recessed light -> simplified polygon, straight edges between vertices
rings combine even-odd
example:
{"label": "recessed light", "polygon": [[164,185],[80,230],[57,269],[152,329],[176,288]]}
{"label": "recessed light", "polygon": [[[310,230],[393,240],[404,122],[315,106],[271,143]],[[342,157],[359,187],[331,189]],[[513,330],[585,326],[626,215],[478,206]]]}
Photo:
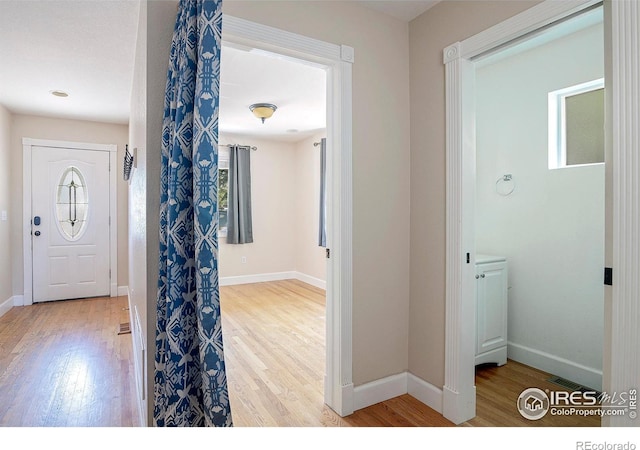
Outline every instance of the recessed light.
{"label": "recessed light", "polygon": [[285,131],[288,133],[297,133],[300,131],[297,129],[289,129]]}
{"label": "recessed light", "polygon": [[67,97],[70,95],[66,92],[61,90],[54,90],[50,91],[51,94],[57,97]]}

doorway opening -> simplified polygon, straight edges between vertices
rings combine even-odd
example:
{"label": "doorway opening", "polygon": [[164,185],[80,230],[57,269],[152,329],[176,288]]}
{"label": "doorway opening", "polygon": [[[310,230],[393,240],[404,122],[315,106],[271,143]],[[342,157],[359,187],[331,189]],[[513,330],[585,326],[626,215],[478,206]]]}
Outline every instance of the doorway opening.
{"label": "doorway opening", "polygon": [[223,45],[239,46],[252,51],[275,54],[284,59],[324,68],[326,75],[326,209],[327,248],[331,252],[326,267],[326,303],[325,314],[326,326],[324,332],[326,354],[324,368],[324,403],[341,416],[353,413],[352,348],[352,324],[351,320],[352,298],[352,200],[351,129],[352,65],[354,61],[354,53],[351,47],[332,44],[230,16],[223,17],[224,24]]}
{"label": "doorway opening", "polygon": [[[475,148],[474,59],[521,39],[601,3],[597,0],[583,0],[569,4],[547,1],[463,41],[445,48],[443,57],[446,73],[447,136],[447,168],[446,317],[445,380],[443,390],[443,414],[457,424],[475,417],[476,412],[476,395],[474,383],[475,335],[475,233],[473,207],[475,200]],[[627,318],[624,311],[637,311],[637,260],[627,249],[636,248],[638,223],[633,213],[637,199],[633,185],[638,169],[634,156],[637,146],[635,111],[638,107],[637,66],[622,63],[628,58],[636,58],[637,39],[634,31],[640,16],[640,10],[626,2],[605,2],[605,65],[607,85],[605,147],[606,159],[613,162],[606,174],[607,184],[613,187],[607,192],[606,213],[606,261],[619,271],[612,288],[605,287],[605,312],[603,389],[612,392],[625,390],[637,377],[637,356],[631,349],[629,342],[636,342],[637,330]],[[632,424],[629,417],[604,417],[603,425]]]}
{"label": "doorway opening", "polygon": [[[229,393],[235,426],[317,426],[324,415],[320,409],[314,414],[301,413],[316,410],[324,398],[327,259],[319,240],[321,210],[321,187],[325,185],[321,159],[327,136],[327,67],[245,46],[227,44],[222,46],[219,130],[219,203],[221,212],[218,238],[219,254],[220,291]],[[232,230],[229,207],[240,202],[247,202],[237,210],[251,209],[251,219],[242,237],[228,242]],[[261,120],[253,115],[250,106],[256,103],[266,103],[275,107],[271,117]],[[243,152],[250,170],[231,173],[234,167],[242,168],[239,154],[237,163],[230,163],[230,156]],[[234,195],[231,189],[237,183],[250,183],[250,196]]]}
{"label": "doorway opening", "polygon": [[[492,375],[511,369],[490,366],[516,363],[519,372],[532,368],[544,378],[537,383],[550,390],[591,391],[597,394],[602,390],[604,331],[604,286],[602,282],[602,269],[605,265],[604,33],[603,10],[602,5],[559,23],[515,45],[474,61],[476,128],[475,168],[475,210],[476,318],[476,385],[479,409]],[[519,394],[528,387],[526,379],[523,384],[513,388],[513,392],[500,391],[500,397],[508,397],[511,405],[516,405]],[[599,426],[599,418],[575,417],[574,425]],[[572,381],[571,388],[554,383],[553,376]]]}

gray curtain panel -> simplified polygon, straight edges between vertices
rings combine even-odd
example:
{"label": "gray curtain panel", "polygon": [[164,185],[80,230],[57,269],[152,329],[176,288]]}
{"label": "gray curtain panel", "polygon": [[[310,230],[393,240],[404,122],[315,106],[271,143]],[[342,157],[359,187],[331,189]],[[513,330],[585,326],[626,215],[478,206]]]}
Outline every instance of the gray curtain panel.
{"label": "gray curtain panel", "polygon": [[252,223],[251,192],[250,155],[251,152],[250,147],[240,146],[231,146],[229,152],[228,204],[227,233],[227,243],[232,244],[241,244],[253,242]]}
{"label": "gray curtain panel", "polygon": [[319,236],[318,245],[322,247],[326,247],[326,138],[322,138],[320,145],[320,191],[319,214]]}

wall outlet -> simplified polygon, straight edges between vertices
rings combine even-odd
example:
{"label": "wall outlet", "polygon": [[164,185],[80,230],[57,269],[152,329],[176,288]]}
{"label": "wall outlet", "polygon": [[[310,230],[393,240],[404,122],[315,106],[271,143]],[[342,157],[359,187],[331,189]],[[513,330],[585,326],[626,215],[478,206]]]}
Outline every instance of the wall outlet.
{"label": "wall outlet", "polygon": [[2,210],[0,214],[0,220],[5,221],[7,221],[7,212],[6,210]]}
{"label": "wall outlet", "polygon": [[242,264],[246,264],[247,263],[247,259],[246,256],[242,256],[241,258],[241,262]]}

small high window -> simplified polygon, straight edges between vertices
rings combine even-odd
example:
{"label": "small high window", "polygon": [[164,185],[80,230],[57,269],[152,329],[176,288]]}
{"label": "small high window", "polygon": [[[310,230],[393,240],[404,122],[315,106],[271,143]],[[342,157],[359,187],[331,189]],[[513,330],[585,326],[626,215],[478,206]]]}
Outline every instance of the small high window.
{"label": "small high window", "polygon": [[87,221],[89,202],[86,184],[83,175],[77,167],[69,166],[63,173],[58,184],[56,200],[56,212],[58,224],[63,236],[68,240],[73,241],[78,240],[84,230]]}
{"label": "small high window", "polygon": [[593,81],[551,92],[548,97],[549,109],[549,168],[553,169],[576,166],[604,163],[604,79],[599,79]]}

